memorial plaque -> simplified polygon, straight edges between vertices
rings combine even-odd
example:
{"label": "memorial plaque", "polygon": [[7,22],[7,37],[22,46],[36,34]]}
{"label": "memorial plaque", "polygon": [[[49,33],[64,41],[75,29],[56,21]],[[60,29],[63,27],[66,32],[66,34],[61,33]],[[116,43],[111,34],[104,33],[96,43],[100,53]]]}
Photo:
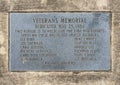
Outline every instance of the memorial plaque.
{"label": "memorial plaque", "polygon": [[10,71],[91,71],[91,70],[95,71],[104,70],[102,71],[110,70],[110,23],[111,25],[110,18],[110,13],[108,12],[86,12],[62,13],[58,13],[54,12],[56,13],[10,13],[10,59],[9,67]]}

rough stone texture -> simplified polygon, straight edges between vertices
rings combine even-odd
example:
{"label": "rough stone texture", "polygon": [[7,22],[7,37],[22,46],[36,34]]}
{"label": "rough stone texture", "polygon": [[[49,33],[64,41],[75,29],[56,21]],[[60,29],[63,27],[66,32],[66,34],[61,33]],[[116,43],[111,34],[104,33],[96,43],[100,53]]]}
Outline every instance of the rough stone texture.
{"label": "rough stone texture", "polygon": [[110,9],[110,5],[109,0],[11,0],[11,4],[13,5],[10,5],[10,10],[13,11],[91,11],[89,10],[96,11],[108,11]]}
{"label": "rough stone texture", "polygon": [[113,22],[114,20],[113,25],[113,49],[114,53],[113,60],[114,58],[113,67],[113,71],[114,71],[120,74],[120,63],[117,62],[120,62],[120,37],[119,39],[120,35],[120,13],[113,13]]}
{"label": "rough stone texture", "polygon": [[8,73],[2,74],[3,78],[2,77],[1,83],[5,83],[5,85],[9,85],[10,82],[11,84],[12,85],[33,85],[37,84],[42,85],[69,85],[67,84],[74,85],[115,85],[116,81],[115,83],[116,79],[115,76],[114,76],[109,73],[93,73],[95,72],[90,73],[86,73],[82,72],[84,73],[75,74],[71,72],[66,73],[62,72],[54,73],[56,72],[44,73],[45,72],[41,73],[43,72],[39,73],[41,72],[37,73],[33,72],[19,73],[15,72],[17,73]]}
{"label": "rough stone texture", "polygon": [[[118,0],[0,0],[0,85],[120,85],[120,36],[120,1]],[[107,72],[93,72],[95,71],[89,72],[9,72],[8,67],[9,61],[8,63],[9,56],[8,51],[9,47],[8,42],[9,36],[8,29],[9,31],[8,22],[8,17],[9,13],[7,13],[12,11],[111,11],[112,15],[111,36],[111,59],[112,63],[111,67],[112,67],[111,71]]]}
{"label": "rough stone texture", "polygon": [[7,15],[9,14],[5,13],[0,13],[0,72],[7,72],[8,66],[8,28],[7,30],[8,26],[8,16]]}
{"label": "rough stone texture", "polygon": [[9,5],[8,4],[9,0],[0,0],[0,12],[4,12],[9,10]]}
{"label": "rough stone texture", "polygon": [[120,0],[112,0],[112,10],[115,14],[116,13],[120,12]]}

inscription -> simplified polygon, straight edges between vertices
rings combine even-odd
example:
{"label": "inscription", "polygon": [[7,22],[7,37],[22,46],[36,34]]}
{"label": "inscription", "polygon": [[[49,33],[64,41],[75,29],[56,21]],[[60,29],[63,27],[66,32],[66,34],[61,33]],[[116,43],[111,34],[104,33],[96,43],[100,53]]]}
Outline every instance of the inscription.
{"label": "inscription", "polygon": [[99,12],[95,12],[91,13],[10,13],[10,70],[13,71],[27,71],[31,70],[36,71],[63,71],[76,70],[80,71],[85,70],[110,70],[110,13],[104,12],[105,13]]}

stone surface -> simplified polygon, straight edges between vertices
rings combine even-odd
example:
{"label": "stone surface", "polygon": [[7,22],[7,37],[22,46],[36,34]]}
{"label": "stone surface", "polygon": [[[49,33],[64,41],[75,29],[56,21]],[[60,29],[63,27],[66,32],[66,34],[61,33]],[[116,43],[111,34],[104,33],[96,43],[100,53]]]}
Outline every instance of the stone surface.
{"label": "stone surface", "polygon": [[120,10],[120,6],[119,3],[120,5],[120,0],[111,0],[112,4],[111,3],[112,9],[111,10],[115,13],[116,13],[120,12],[119,8]]}
{"label": "stone surface", "polygon": [[8,13],[0,13],[0,72],[6,72],[8,68]]}
{"label": "stone surface", "polygon": [[88,10],[97,11],[109,11],[110,7],[110,5],[109,0],[11,0],[11,4],[13,5],[10,5],[10,10],[13,11],[90,11]]}
{"label": "stone surface", "polygon": [[8,5],[9,0],[0,0],[0,12],[8,12],[9,8],[9,3]]}
{"label": "stone surface", "polygon": [[[0,37],[2,37],[0,43],[0,49],[2,49],[2,53],[0,50],[0,85],[45,85],[90,85],[120,85],[120,36],[120,13],[120,1],[118,0],[42,0],[1,0],[0,3]],[[111,11],[112,15],[112,19],[111,36],[111,54],[112,68],[110,72],[10,72],[8,69],[8,48],[9,50],[8,43],[8,29],[9,31],[8,24],[8,11]]]}
{"label": "stone surface", "polygon": [[113,38],[113,44],[112,42],[113,48],[113,61],[114,59],[113,63],[113,67],[114,71],[120,74],[120,63],[117,62],[120,62],[120,38],[119,40],[120,32],[120,19],[119,21],[120,17],[119,18],[120,14],[120,13],[113,13],[113,22],[114,20],[113,25],[113,29],[112,33],[113,37],[112,40]]}

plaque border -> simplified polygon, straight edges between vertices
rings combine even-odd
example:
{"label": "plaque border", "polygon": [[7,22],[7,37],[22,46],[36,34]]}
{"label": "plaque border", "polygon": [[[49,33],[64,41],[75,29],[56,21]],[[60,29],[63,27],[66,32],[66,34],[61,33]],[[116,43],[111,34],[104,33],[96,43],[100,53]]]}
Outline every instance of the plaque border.
{"label": "plaque border", "polygon": [[[113,64],[113,60],[111,59],[113,59],[112,52],[112,48],[113,50],[112,45],[112,34],[113,30],[112,29],[113,26],[112,19],[113,21],[112,16],[112,11],[9,11],[8,14],[8,72],[114,72],[112,71],[113,67],[112,68]],[[52,70],[48,71],[44,70],[31,70],[23,71],[25,70],[21,71],[22,70],[15,71],[11,71],[10,68],[10,14],[13,13],[109,13],[110,15],[110,22],[109,20],[110,28],[110,62],[109,60],[110,64],[110,69],[108,70]]]}

